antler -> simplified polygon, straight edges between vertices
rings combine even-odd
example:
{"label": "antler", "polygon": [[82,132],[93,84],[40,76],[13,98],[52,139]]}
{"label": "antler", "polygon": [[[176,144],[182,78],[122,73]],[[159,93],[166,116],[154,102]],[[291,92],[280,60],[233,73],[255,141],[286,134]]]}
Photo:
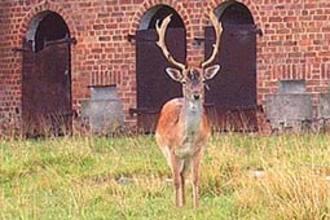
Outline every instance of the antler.
{"label": "antler", "polygon": [[159,37],[159,39],[156,43],[158,47],[159,46],[163,53],[163,54],[170,63],[183,70],[184,68],[185,70],[185,65],[175,60],[173,56],[170,53],[167,47],[166,46],[165,40],[165,36],[168,24],[170,23],[172,14],[168,15],[163,21],[161,25],[159,25],[159,20],[156,21],[156,31]]}
{"label": "antler", "polygon": [[217,43],[213,44],[213,51],[211,56],[205,61],[201,63],[201,67],[204,68],[210,64],[215,58],[219,50],[220,44],[220,37],[222,33],[222,26],[220,22],[219,22],[217,17],[214,13],[210,13],[210,18],[213,26],[215,30],[216,36],[216,42]]}

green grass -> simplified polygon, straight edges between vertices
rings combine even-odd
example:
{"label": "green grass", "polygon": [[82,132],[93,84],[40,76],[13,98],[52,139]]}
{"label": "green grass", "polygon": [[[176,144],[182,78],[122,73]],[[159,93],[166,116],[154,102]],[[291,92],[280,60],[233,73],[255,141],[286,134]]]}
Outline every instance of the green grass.
{"label": "green grass", "polygon": [[[187,205],[182,209],[175,208],[173,200],[173,189],[170,181],[170,171],[152,136],[126,137],[116,138],[70,137],[42,140],[0,140],[0,219],[267,219],[330,219],[330,182],[325,177],[330,175],[330,136],[322,134],[316,135],[289,135],[266,137],[232,134],[214,136],[208,145],[202,168],[201,199],[201,207],[195,211],[192,207],[191,186],[187,187]],[[255,170],[265,171],[265,175],[259,179],[252,175]]]}

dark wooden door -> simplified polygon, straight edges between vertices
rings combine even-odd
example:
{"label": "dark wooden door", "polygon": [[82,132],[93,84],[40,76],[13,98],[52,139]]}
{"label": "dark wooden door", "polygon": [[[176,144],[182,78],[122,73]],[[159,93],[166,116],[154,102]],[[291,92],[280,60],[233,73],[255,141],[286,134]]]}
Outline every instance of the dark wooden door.
{"label": "dark wooden door", "polygon": [[[158,38],[154,29],[147,30],[141,30],[136,33],[137,65],[137,107],[136,112],[138,116],[138,126],[139,130],[148,133],[154,131],[161,108],[164,103],[172,98],[182,96],[181,86],[179,83],[175,82],[166,74],[165,69],[170,66],[170,65],[164,57],[156,42]],[[166,36],[166,40],[169,50],[175,59],[183,63],[185,62],[186,54],[185,29],[181,28],[168,28]]]}
{"label": "dark wooden door", "polygon": [[[210,90],[206,92],[206,101],[209,108],[210,116],[215,127],[220,130],[243,131],[257,130],[256,111],[257,107],[256,92],[256,41],[255,26],[248,24],[224,24],[224,30],[221,37],[220,50],[216,58],[214,63],[218,63],[222,66],[220,73],[212,80],[209,83]],[[208,58],[212,51],[212,46],[215,40],[215,35],[212,27],[205,28],[205,56]]]}
{"label": "dark wooden door", "polygon": [[70,45],[67,43],[48,42],[44,48],[36,53],[32,51],[32,46],[26,42],[24,46],[23,61],[22,115],[23,117],[23,133],[27,136],[62,135],[71,130],[71,90],[70,67]]}

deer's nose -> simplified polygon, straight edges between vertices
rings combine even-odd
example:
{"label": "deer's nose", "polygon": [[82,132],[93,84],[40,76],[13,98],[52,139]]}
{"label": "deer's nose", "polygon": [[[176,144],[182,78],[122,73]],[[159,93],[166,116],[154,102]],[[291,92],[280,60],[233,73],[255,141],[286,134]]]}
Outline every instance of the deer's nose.
{"label": "deer's nose", "polygon": [[198,94],[194,94],[193,97],[195,100],[199,100],[200,99],[200,95]]}

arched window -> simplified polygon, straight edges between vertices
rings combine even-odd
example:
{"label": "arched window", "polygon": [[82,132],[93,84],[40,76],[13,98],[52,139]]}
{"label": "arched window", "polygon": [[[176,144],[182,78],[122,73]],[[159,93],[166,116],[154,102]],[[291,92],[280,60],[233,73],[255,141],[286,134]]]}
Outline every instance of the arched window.
{"label": "arched window", "polygon": [[27,136],[54,135],[62,135],[71,130],[71,79],[70,56],[70,45],[68,40],[70,37],[69,29],[64,20],[59,14],[49,11],[45,11],[36,15],[31,21],[23,43],[24,50],[23,55],[22,92],[22,105],[23,133]]}
{"label": "arched window", "polygon": [[171,53],[179,62],[185,62],[186,54],[186,33],[182,19],[174,9],[166,5],[158,5],[149,9],[143,16],[140,23],[139,29],[136,33],[136,50],[137,97],[137,109],[134,109],[138,116],[138,128],[144,132],[153,132],[157,121],[158,115],[163,104],[174,97],[181,96],[181,86],[169,78],[164,69],[170,65],[164,57],[161,51],[156,44],[157,37],[155,29],[156,20],[161,20],[170,14],[172,14],[172,20],[167,31],[166,37],[167,45]]}
{"label": "arched window", "polygon": [[[255,114],[255,110],[257,105],[256,82],[256,34],[254,22],[252,15],[248,8],[241,3],[234,1],[228,1],[219,5],[215,10],[217,16],[223,27],[223,32],[221,37],[220,50],[214,62],[221,65],[221,72],[213,80],[209,82],[210,89],[206,94],[206,101],[209,105],[214,107],[216,114],[214,120],[218,129],[223,130],[233,130],[238,131],[255,130],[257,127]],[[212,27],[205,27],[205,56],[208,57],[212,51],[212,46],[215,40],[215,35]]]}

